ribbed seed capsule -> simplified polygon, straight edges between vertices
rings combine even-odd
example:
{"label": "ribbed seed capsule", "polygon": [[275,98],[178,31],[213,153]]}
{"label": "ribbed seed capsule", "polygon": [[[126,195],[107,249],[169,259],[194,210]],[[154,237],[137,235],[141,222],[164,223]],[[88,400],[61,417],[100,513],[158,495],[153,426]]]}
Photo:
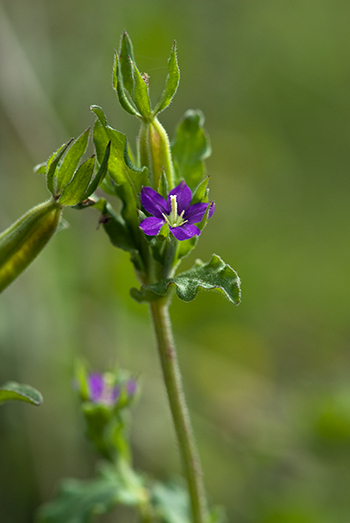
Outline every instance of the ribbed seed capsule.
{"label": "ribbed seed capsule", "polygon": [[61,206],[51,200],[35,207],[29,211],[20,218],[11,226],[0,235],[0,292],[2,292],[12,281],[16,279],[41,251],[56,231],[59,224],[61,213]]}

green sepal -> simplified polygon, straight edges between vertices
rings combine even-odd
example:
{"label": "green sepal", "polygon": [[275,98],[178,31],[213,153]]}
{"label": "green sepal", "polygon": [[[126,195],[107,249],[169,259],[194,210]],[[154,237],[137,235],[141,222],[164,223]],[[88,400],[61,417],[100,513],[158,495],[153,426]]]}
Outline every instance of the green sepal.
{"label": "green sepal", "polygon": [[205,119],[203,113],[198,110],[188,110],[177,128],[175,139],[172,143],[171,148],[172,156],[174,164],[177,184],[184,178],[189,187],[192,189],[196,188],[204,174],[204,165],[203,160],[211,155],[211,148],[208,135],[203,128]]}
{"label": "green sepal", "polygon": [[61,205],[69,206],[73,206],[77,204],[83,200],[90,182],[94,170],[95,162],[95,154],[89,158],[78,168],[70,182],[64,187],[60,196],[57,200]]}
{"label": "green sepal", "polygon": [[57,179],[56,186],[56,193],[60,194],[63,187],[64,187],[72,180],[73,174],[76,170],[78,166],[79,162],[81,158],[85,152],[87,147],[89,136],[90,128],[88,128],[73,142],[66,154],[63,160],[57,170],[57,172],[55,175]]}
{"label": "green sepal", "polygon": [[144,118],[149,119],[151,116],[151,104],[149,96],[148,85],[146,79],[141,74],[135,63],[129,58],[131,66],[133,82],[133,86],[131,94],[131,97],[136,106],[138,110]]}
{"label": "green sepal", "polygon": [[118,467],[103,464],[100,468],[96,478],[85,481],[73,479],[66,479],[62,481],[55,499],[47,503],[40,508],[35,519],[36,523],[90,523],[93,517],[107,513],[117,505],[136,506],[142,506],[147,500],[147,492],[143,486],[142,479],[125,463],[121,462]]}
{"label": "green sepal", "polygon": [[127,95],[126,90],[124,85],[123,74],[121,70],[121,62],[122,58],[118,54],[116,50],[115,53],[113,69],[113,75],[112,79],[113,87],[117,93],[119,102],[124,110],[130,114],[141,118],[141,115],[130,101]]}
{"label": "green sepal", "polygon": [[132,227],[135,235],[139,235],[137,209],[141,207],[139,196],[143,186],[149,185],[148,171],[147,168],[140,169],[133,165],[128,155],[127,144],[127,140],[125,135],[109,126],[106,118],[101,108],[97,106],[92,106],[91,109],[96,115],[98,119],[95,124],[93,132],[93,136],[98,160],[101,163],[107,145],[110,140],[111,144],[111,151],[108,164],[108,172],[115,185],[115,192],[121,199],[124,205],[122,211],[122,215],[128,227]]}
{"label": "green sepal", "polygon": [[208,196],[209,194],[208,188],[209,180],[210,177],[208,176],[200,183],[194,192],[191,202],[191,206],[192,205],[199,202],[208,202],[209,200]]}
{"label": "green sepal", "polygon": [[173,278],[162,280],[154,284],[142,286],[140,290],[133,288],[129,291],[131,295],[137,302],[152,301],[166,296],[170,287],[174,285],[176,289],[177,296],[182,300],[188,302],[195,298],[200,287],[207,290],[215,289],[223,293],[230,301],[236,305],[240,304],[240,280],[236,272],[218,256],[214,254],[209,262],[205,264],[200,260],[197,260],[194,267],[189,270],[184,272]]}
{"label": "green sepal", "polygon": [[82,198],[82,201],[86,200],[90,196],[96,191],[103,181],[107,173],[108,169],[108,162],[110,154],[111,143],[110,141],[107,145],[104,157],[98,171],[89,185],[85,193]]}
{"label": "green sepal", "polygon": [[2,292],[11,282],[15,280],[36,257],[55,233],[59,227],[61,215],[61,206],[50,200],[35,207],[26,213],[0,235],[0,292]]}
{"label": "green sepal", "polygon": [[36,174],[46,174],[47,168],[47,162],[42,163],[38,164],[33,168],[33,172]]}
{"label": "green sepal", "polygon": [[54,177],[56,174],[56,170],[57,166],[63,155],[74,139],[72,138],[70,141],[63,145],[55,152],[51,155],[47,162],[46,174],[47,180],[47,187],[50,193],[55,197]]}
{"label": "green sepal", "polygon": [[180,77],[180,73],[177,60],[176,49],[176,42],[174,42],[170,55],[168,62],[168,75],[167,75],[165,88],[158,103],[153,111],[152,116],[154,116],[162,111],[168,107],[172,100],[177,90],[179,83]]}
{"label": "green sepal", "polygon": [[130,59],[135,63],[134,53],[133,48],[132,42],[129,36],[124,29],[121,39],[119,53],[121,73],[123,80],[124,86],[130,95],[132,93],[133,87],[132,67],[131,66]]}
{"label": "green sepal", "polygon": [[0,404],[6,401],[15,400],[26,402],[36,406],[42,405],[43,398],[40,392],[31,386],[14,382],[8,382],[1,386],[0,387]]}
{"label": "green sepal", "polygon": [[166,200],[169,192],[169,187],[167,177],[165,172],[163,168],[161,174],[159,181],[158,188],[157,192]]}

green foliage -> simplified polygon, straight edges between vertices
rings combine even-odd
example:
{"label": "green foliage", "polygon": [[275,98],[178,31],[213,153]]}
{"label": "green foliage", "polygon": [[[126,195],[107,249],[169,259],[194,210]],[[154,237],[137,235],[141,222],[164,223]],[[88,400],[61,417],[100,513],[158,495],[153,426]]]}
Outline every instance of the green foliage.
{"label": "green foliage", "polygon": [[211,153],[211,148],[208,136],[203,127],[205,120],[203,113],[198,110],[188,110],[177,128],[175,138],[171,145],[171,149],[175,170],[177,184],[184,178],[189,188],[194,189],[199,184],[204,174],[204,165],[203,160],[207,158]]}
{"label": "green foliage", "polygon": [[166,484],[160,483],[156,483],[152,488],[152,504],[156,514],[160,519],[162,523],[191,523],[189,501],[188,493],[181,484],[175,483]]}
{"label": "green foliage", "polygon": [[90,127],[82,133],[82,135],[73,142],[65,156],[62,162],[58,167],[56,176],[57,180],[56,186],[58,194],[60,194],[61,190],[71,181],[72,175],[76,170],[78,166],[80,160],[82,156],[85,152],[87,147],[89,135]]}
{"label": "green foliage", "polygon": [[31,386],[14,382],[8,382],[1,386],[0,387],[0,405],[6,401],[16,400],[26,402],[38,406],[42,404],[43,398],[40,392]]}
{"label": "green foliage", "polygon": [[11,226],[0,235],[0,293],[25,270],[28,265],[32,262],[45,246],[58,229],[61,216],[61,207],[54,202],[48,201],[33,208],[20,218]]}
{"label": "green foliage", "polygon": [[168,62],[168,74],[166,80],[166,84],[163,92],[160,99],[155,108],[153,112],[153,116],[161,112],[168,107],[172,100],[177,90],[179,83],[180,77],[180,73],[177,60],[176,51],[176,42],[174,42]]}
{"label": "green foliage", "polygon": [[196,297],[199,287],[208,290],[215,289],[221,291],[233,304],[238,305],[240,301],[240,281],[236,272],[217,255],[213,255],[210,261],[205,264],[201,261],[197,260],[195,266],[189,270],[182,273],[173,278],[162,280],[154,284],[146,285],[142,286],[140,290],[134,288],[130,290],[131,296],[138,302],[151,301],[164,297],[168,294],[169,288],[174,285],[176,288],[176,294],[182,300],[187,302],[192,300]]}
{"label": "green foliage", "polygon": [[63,481],[60,487],[56,498],[42,507],[39,511],[36,520],[37,523],[90,523],[94,516],[100,515],[105,513],[112,509],[115,505],[122,504],[132,506],[138,506],[144,504],[146,497],[146,493],[142,485],[142,482],[126,464],[122,463],[117,467],[105,465],[101,468],[97,477],[88,481],[83,481],[72,479],[67,479]]}

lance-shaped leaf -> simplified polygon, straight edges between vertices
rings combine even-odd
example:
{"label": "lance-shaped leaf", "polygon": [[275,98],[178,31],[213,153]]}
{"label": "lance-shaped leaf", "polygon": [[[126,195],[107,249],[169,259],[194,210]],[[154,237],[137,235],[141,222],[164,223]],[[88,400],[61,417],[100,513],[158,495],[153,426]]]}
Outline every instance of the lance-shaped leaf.
{"label": "lance-shaped leaf", "polygon": [[203,160],[211,154],[211,148],[208,135],[203,128],[205,119],[203,113],[198,110],[188,110],[185,114],[183,119],[176,130],[176,136],[171,146],[171,150],[177,179],[179,183],[183,178],[192,190],[199,184],[204,174],[204,165]]}
{"label": "lance-shaped leaf", "polygon": [[124,470],[118,470],[107,466],[103,467],[98,477],[88,481],[84,481],[72,479],[63,480],[61,486],[55,499],[40,508],[36,519],[37,523],[91,523],[93,517],[99,515],[105,514],[115,506],[119,504],[130,506],[137,506],[143,504],[147,498],[147,493],[142,484],[142,480],[130,469],[125,470],[125,463]]}
{"label": "lance-shaped leaf", "polygon": [[119,52],[121,73],[122,75],[124,86],[131,95],[133,88],[133,79],[132,68],[130,60],[136,64],[134,55],[133,46],[130,37],[124,29],[121,40]]}
{"label": "lance-shaped leaf", "polygon": [[14,382],[8,382],[1,386],[0,387],[0,404],[6,401],[15,400],[26,402],[37,406],[41,405],[43,401],[43,398],[40,392],[31,386]]}
{"label": "lance-shaped leaf", "polygon": [[4,290],[12,281],[16,279],[41,251],[56,231],[58,230],[61,216],[61,208],[56,202],[48,201],[33,208],[24,215],[0,235],[0,292]]}
{"label": "lance-shaped leaf", "polygon": [[[122,58],[115,50],[115,54],[113,70],[113,87],[117,93],[120,103],[124,110],[131,114],[141,118],[141,114],[137,110],[133,103],[129,99],[124,85],[124,81],[121,66],[121,62]],[[131,69],[130,60],[128,59],[127,61],[129,65],[130,72],[127,76],[131,75]],[[132,77],[131,80],[131,84],[130,93],[132,90]]]}
{"label": "lance-shaped leaf", "polygon": [[199,288],[210,290],[214,289],[223,293],[230,301],[236,305],[240,304],[240,280],[236,272],[217,255],[213,255],[210,261],[205,264],[202,261],[198,260],[193,268],[180,274],[173,278],[162,280],[154,284],[142,286],[140,290],[133,288],[130,292],[131,296],[137,301],[141,302],[146,301],[152,301],[166,296],[170,287],[175,286],[177,296],[182,300],[188,302],[195,298]]}
{"label": "lance-shaped leaf", "polygon": [[56,169],[59,162],[69,146],[73,140],[72,138],[70,141],[63,145],[54,153],[50,157],[47,162],[46,172],[47,180],[47,187],[50,193],[55,197],[54,177],[56,174]]}
{"label": "lance-shaped leaf", "polygon": [[153,112],[153,116],[154,116],[164,110],[171,102],[177,90],[179,83],[180,77],[180,73],[177,60],[176,51],[176,42],[174,42],[168,62],[168,73],[165,88],[160,99]]}
{"label": "lance-shaped leaf", "polygon": [[90,127],[84,133],[73,142],[65,156],[57,171],[56,178],[57,176],[56,188],[56,192],[59,194],[64,186],[68,184],[72,180],[73,175],[77,168],[80,160],[84,153],[85,153],[88,142]]}
{"label": "lance-shaped leaf", "polygon": [[149,184],[147,168],[139,169],[132,164],[127,152],[127,141],[125,135],[109,126],[106,118],[101,108],[93,105],[91,108],[98,118],[94,127],[93,135],[98,161],[101,163],[108,142],[111,142],[111,152],[108,164],[108,171],[115,185],[116,192],[124,204],[122,211],[122,215],[128,227],[132,227],[135,235],[139,236],[137,211],[140,207],[139,195],[142,187]]}
{"label": "lance-shaped leaf", "polygon": [[95,161],[95,155],[89,158],[78,168],[70,182],[63,188],[61,196],[57,200],[61,205],[70,206],[76,205],[83,200],[86,193],[91,180],[94,169]]}
{"label": "lance-shaped leaf", "polygon": [[135,63],[130,58],[131,70],[132,70],[133,86],[131,94],[132,99],[142,116],[146,118],[150,118],[151,114],[151,104],[149,96],[148,87],[148,79],[147,75],[142,76]]}

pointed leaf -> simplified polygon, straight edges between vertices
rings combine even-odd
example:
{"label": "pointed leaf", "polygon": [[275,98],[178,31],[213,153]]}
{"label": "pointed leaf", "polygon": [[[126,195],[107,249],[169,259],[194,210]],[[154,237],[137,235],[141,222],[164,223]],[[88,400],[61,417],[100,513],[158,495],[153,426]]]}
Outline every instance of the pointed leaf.
{"label": "pointed leaf", "polygon": [[14,382],[8,382],[0,387],[0,403],[11,400],[17,400],[29,403],[38,406],[42,404],[43,398],[40,392],[31,386]]}
{"label": "pointed leaf", "polygon": [[85,132],[74,141],[64,158],[61,164],[57,170],[57,175],[56,192],[60,193],[63,187],[69,183],[72,179],[81,158],[85,152],[87,147],[89,135],[90,127]]}
{"label": "pointed leaf", "polygon": [[60,147],[49,159],[47,163],[47,187],[51,194],[55,197],[55,192],[53,179],[56,174],[56,168],[60,160],[65,152],[72,142],[73,138],[70,141]]}
{"label": "pointed leaf", "polygon": [[141,117],[141,115],[130,101],[127,95],[126,90],[124,86],[123,79],[121,71],[121,66],[120,62],[122,57],[118,57],[117,51],[115,53],[114,63],[113,70],[113,87],[117,93],[119,100],[119,102],[125,111],[126,111],[130,114]]}
{"label": "pointed leaf", "polygon": [[210,261],[206,264],[198,260],[193,268],[180,274],[175,277],[160,281],[154,284],[142,286],[140,291],[134,288],[130,290],[131,296],[138,302],[151,301],[167,295],[170,286],[175,285],[176,289],[176,293],[180,299],[187,302],[192,300],[196,297],[199,287],[209,290],[216,289],[223,293],[231,302],[237,305],[240,303],[240,280],[236,272],[217,255],[213,255]]}
{"label": "pointed leaf", "polygon": [[133,80],[132,69],[130,59],[136,64],[133,50],[133,46],[130,38],[126,31],[124,31],[121,40],[119,54],[121,73],[123,80],[124,86],[131,95],[133,88]]}
{"label": "pointed leaf", "polygon": [[43,163],[38,164],[33,168],[33,172],[37,174],[46,174],[47,167],[47,163],[45,162]]}
{"label": "pointed leaf", "polygon": [[99,169],[94,178],[89,185],[82,199],[83,200],[87,199],[90,196],[95,192],[102,182],[105,177],[107,173],[109,156],[110,154],[111,142],[109,142],[107,146],[105,154],[102,162]]}
{"label": "pointed leaf", "polygon": [[157,114],[164,110],[171,102],[177,90],[179,83],[180,77],[180,73],[177,60],[176,51],[176,42],[174,42],[168,62],[168,76],[167,76],[165,88],[160,99],[153,112],[153,116]]}
{"label": "pointed leaf", "polygon": [[83,200],[85,195],[93,173],[95,161],[95,156],[93,156],[88,159],[79,167],[71,181],[63,188],[62,193],[58,200],[61,205],[70,206],[75,205],[79,203]]}
{"label": "pointed leaf", "polygon": [[208,136],[203,128],[205,119],[201,111],[188,110],[185,114],[176,131],[176,137],[172,144],[171,148],[177,179],[179,183],[183,178],[192,190],[199,184],[204,174],[204,165],[203,160],[211,154],[211,148]]}
{"label": "pointed leaf", "polygon": [[151,116],[151,105],[148,91],[147,78],[142,76],[135,63],[130,58],[131,68],[132,68],[133,86],[131,97],[137,108],[143,117],[148,118]]}

